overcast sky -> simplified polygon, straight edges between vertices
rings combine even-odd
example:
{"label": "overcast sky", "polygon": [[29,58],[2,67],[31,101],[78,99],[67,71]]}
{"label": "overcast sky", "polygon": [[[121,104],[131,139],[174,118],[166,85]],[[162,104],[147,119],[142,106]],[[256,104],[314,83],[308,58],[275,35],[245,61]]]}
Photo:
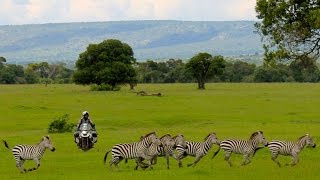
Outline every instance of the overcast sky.
{"label": "overcast sky", "polygon": [[216,21],[239,20],[257,20],[254,8],[255,6],[256,0],[0,0],[0,25],[52,23],[69,22],[81,22],[104,21],[135,20],[174,20],[197,21]]}

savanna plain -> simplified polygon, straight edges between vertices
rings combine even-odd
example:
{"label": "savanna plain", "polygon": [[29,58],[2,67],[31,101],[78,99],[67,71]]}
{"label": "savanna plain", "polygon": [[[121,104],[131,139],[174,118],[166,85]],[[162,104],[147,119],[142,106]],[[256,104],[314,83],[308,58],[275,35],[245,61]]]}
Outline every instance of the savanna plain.
{"label": "savanna plain", "polygon": [[[93,92],[88,86],[68,85],[6,85],[0,85],[0,112],[1,116],[0,137],[8,142],[11,148],[17,144],[34,144],[39,142],[43,135],[47,135],[50,122],[55,118],[68,114],[71,123],[77,123],[83,110],[87,110],[95,124],[98,132],[98,141],[94,148],[85,153],[76,147],[73,138],[73,133],[49,134],[56,151],[51,153],[48,149],[41,160],[41,165],[39,169],[22,175],[15,166],[15,161],[10,150],[6,149],[3,144],[0,144],[0,163],[1,179],[139,179],[268,179],[319,179],[320,157],[319,143],[320,131],[320,84],[298,83],[272,83],[268,84],[246,83],[233,84],[219,83],[206,84],[206,90],[196,90],[196,84],[140,84],[132,91],[125,85],[120,91],[112,92]],[[262,130],[267,140],[296,140],[307,133],[311,135],[318,147],[314,148],[305,148],[300,154],[300,162],[295,166],[284,166],[280,168],[271,160],[271,155],[267,148],[260,150],[253,158],[251,164],[241,167],[242,155],[232,154],[231,160],[235,166],[231,167],[224,160],[224,153],[222,149],[217,156],[211,159],[214,152],[219,148],[214,144],[208,154],[193,168],[185,165],[193,161],[194,157],[188,157],[183,160],[184,168],[179,168],[176,160],[170,158],[170,170],[166,169],[165,159],[160,157],[153,170],[134,170],[135,164],[134,160],[130,160],[127,164],[120,162],[118,172],[115,168],[111,172],[108,163],[112,157],[109,153],[106,165],[102,162],[105,154],[114,144],[137,141],[143,135],[155,131],[159,137],[168,133],[172,135],[183,134],[188,141],[202,141],[210,132],[215,132],[220,140],[231,138],[248,139],[253,131]],[[141,97],[133,93],[141,90],[152,93],[162,92],[162,97],[149,96]],[[278,156],[281,164],[290,163],[291,157]],[[35,166],[34,161],[27,161],[24,166],[28,168]]]}

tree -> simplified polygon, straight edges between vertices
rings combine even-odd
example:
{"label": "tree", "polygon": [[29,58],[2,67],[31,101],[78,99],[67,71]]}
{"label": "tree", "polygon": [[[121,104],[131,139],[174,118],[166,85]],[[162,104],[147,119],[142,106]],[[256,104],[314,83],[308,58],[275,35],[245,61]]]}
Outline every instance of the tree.
{"label": "tree", "polygon": [[112,90],[119,84],[131,83],[136,75],[135,71],[131,65],[136,62],[133,56],[133,50],[129,45],[118,40],[113,39],[109,39],[102,42],[98,44],[91,44],[87,47],[86,51],[80,54],[78,59],[76,63],[77,70],[75,71],[74,78],[75,83],[84,85],[91,84],[95,84],[99,85],[103,84],[107,84],[111,86]]}
{"label": "tree", "polygon": [[266,61],[291,60],[301,56],[319,57],[320,53],[320,0],[257,0],[256,9],[258,19],[262,19],[262,21],[255,24],[258,31],[263,37],[265,41],[264,47],[266,52]]}
{"label": "tree", "polygon": [[5,66],[2,64],[6,62],[6,59],[4,57],[0,56],[0,69],[1,69]]}
{"label": "tree", "polygon": [[200,53],[191,58],[191,60],[186,64],[186,68],[191,72],[193,77],[197,80],[198,85],[198,89],[205,89],[205,83],[207,80],[215,75],[218,75],[223,73],[223,69],[225,68],[225,62],[222,56],[218,56],[212,57],[212,55],[207,53]]}
{"label": "tree", "polygon": [[307,56],[305,57],[301,57],[295,60],[290,63],[289,67],[292,73],[294,79],[298,82],[318,82],[320,79],[320,73],[318,68],[316,64],[316,60],[308,57]]}

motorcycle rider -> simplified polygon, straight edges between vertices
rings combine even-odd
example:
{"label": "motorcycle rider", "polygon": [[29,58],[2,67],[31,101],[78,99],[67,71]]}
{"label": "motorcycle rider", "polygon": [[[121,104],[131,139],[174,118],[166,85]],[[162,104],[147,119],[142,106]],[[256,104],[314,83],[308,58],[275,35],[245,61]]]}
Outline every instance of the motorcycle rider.
{"label": "motorcycle rider", "polygon": [[92,127],[94,131],[95,129],[95,125],[89,117],[89,112],[87,111],[83,111],[82,113],[82,117],[79,121],[77,125],[77,127],[75,133],[74,132],[75,143],[78,143],[79,141],[79,129],[82,123],[89,123]]}

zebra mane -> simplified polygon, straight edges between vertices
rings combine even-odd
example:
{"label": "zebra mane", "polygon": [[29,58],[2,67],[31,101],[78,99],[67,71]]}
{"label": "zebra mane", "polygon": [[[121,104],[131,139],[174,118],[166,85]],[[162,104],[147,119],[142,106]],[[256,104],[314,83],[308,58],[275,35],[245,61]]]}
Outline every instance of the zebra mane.
{"label": "zebra mane", "polygon": [[208,139],[208,137],[212,135],[213,133],[215,136],[215,133],[213,132],[209,134],[204,138],[204,141]]}
{"label": "zebra mane", "polygon": [[149,133],[144,136],[143,137],[142,139],[147,137],[153,134],[155,135],[155,132],[150,132],[152,133]]}
{"label": "zebra mane", "polygon": [[298,141],[299,141],[305,137],[310,135],[309,134],[305,134],[307,135],[304,135],[299,138],[298,137]]}
{"label": "zebra mane", "polygon": [[166,134],[161,137],[159,138],[162,139],[165,137],[171,137],[171,135],[170,134]]}
{"label": "zebra mane", "polygon": [[257,131],[253,133],[249,139],[252,140],[255,136],[259,134],[263,134],[263,132],[261,131]]}
{"label": "zebra mane", "polygon": [[177,135],[171,138],[176,139],[177,137],[178,136],[185,137],[181,134]]}

